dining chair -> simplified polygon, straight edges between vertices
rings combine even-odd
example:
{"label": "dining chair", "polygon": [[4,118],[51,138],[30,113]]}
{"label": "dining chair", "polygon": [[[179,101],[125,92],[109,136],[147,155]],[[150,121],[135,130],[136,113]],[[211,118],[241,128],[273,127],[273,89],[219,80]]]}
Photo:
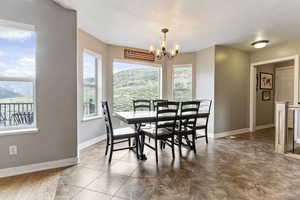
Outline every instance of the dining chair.
{"label": "dining chair", "polygon": [[[138,136],[135,130],[129,127],[116,129],[113,129],[108,103],[107,101],[102,101],[102,108],[105,124],[107,136],[107,140],[105,154],[106,156],[110,145],[110,147],[109,164],[111,161],[113,152],[128,149],[132,150],[136,147],[137,158],[138,156],[138,147],[137,143],[133,146],[131,146],[131,138],[135,138],[136,141],[138,141]],[[114,146],[116,144],[122,143],[124,142],[128,142],[128,147],[115,149]]]}
{"label": "dining chair", "polygon": [[139,111],[151,111],[151,100],[141,99],[136,99],[138,100],[133,100],[133,106],[134,112]]}
{"label": "dining chair", "polygon": [[210,113],[211,109],[212,100],[208,99],[201,99],[200,102],[199,112],[206,113],[208,113],[209,115],[206,117],[202,117],[198,119],[196,126],[196,130],[204,130],[204,135],[198,135],[197,134],[196,139],[205,137],[206,139],[206,144],[208,144],[208,127],[209,117]]}
{"label": "dining chair", "polygon": [[[134,112],[139,111],[151,111],[151,100],[141,99],[136,99],[138,100],[133,100],[133,106]],[[140,127],[138,126],[146,128],[151,128],[151,123],[143,123],[139,124],[135,124],[137,130]],[[149,143],[151,138],[149,136]]]}
{"label": "dining chair", "polygon": [[168,102],[168,100],[160,99],[154,99],[156,100],[152,100],[152,107],[153,111],[156,111],[157,109],[157,104],[159,103]]}
{"label": "dining chair", "polygon": [[[178,143],[174,143],[177,144],[179,148],[179,153],[181,157],[182,155],[182,148],[180,148],[184,145],[185,146],[191,147],[196,154],[196,146],[195,142],[196,138],[196,126],[198,115],[200,105],[200,101],[183,101],[185,102],[181,102],[180,107],[179,122],[175,130],[175,135],[177,135],[177,137]],[[185,139],[186,143],[183,143],[183,139]],[[193,136],[192,137],[190,141],[189,136]]]}
{"label": "dining chair", "polygon": [[[156,114],[155,127],[154,127],[150,129],[141,128],[142,139],[142,143],[151,149],[155,151],[156,159],[156,163],[158,163],[158,141],[164,141],[165,143],[166,144],[172,148],[172,155],[173,159],[175,158],[174,143],[174,133],[176,125],[177,116],[178,112],[179,104],[178,102],[172,102],[164,101],[166,102],[161,102],[157,103],[157,109]],[[145,136],[147,136],[155,140],[155,145],[154,147],[149,144],[145,143]]]}

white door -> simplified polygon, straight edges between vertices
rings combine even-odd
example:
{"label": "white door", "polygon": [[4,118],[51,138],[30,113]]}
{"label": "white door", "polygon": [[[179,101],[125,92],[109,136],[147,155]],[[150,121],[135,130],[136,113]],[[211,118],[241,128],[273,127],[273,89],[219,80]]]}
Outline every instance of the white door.
{"label": "white door", "polygon": [[[293,104],[294,88],[294,67],[283,67],[279,68],[276,68],[275,88],[275,100],[278,101],[287,101],[291,104]],[[288,116],[288,126],[289,128],[293,128],[293,116],[292,111],[289,111]]]}

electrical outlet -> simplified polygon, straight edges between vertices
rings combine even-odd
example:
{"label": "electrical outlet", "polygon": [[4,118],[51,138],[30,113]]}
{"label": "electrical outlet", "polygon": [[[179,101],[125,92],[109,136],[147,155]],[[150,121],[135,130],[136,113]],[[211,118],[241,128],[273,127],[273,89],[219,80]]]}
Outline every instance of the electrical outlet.
{"label": "electrical outlet", "polygon": [[16,145],[13,145],[9,146],[9,155],[17,155],[18,151],[17,153],[17,146]]}

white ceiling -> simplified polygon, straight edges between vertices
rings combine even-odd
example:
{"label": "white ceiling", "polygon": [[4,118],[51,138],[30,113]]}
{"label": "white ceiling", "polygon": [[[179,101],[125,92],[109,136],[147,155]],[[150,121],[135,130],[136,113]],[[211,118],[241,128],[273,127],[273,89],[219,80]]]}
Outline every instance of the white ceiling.
{"label": "white ceiling", "polygon": [[179,43],[183,51],[187,52],[194,51],[209,47],[216,44],[228,45],[245,50],[253,50],[250,45],[253,41],[260,39],[268,39],[272,45],[282,42],[300,37],[300,0],[55,0],[64,6],[78,11],[78,24],[80,28],[93,35],[97,38],[107,43],[112,44],[148,49],[150,44],[158,45],[162,37],[160,30],[165,27],[169,28],[168,41],[169,44]]}

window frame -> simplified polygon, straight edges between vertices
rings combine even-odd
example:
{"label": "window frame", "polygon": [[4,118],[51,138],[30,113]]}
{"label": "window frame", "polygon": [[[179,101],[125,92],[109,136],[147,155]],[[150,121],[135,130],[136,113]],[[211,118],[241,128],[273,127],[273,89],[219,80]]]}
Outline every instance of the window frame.
{"label": "window frame", "polygon": [[159,98],[161,99],[163,96],[163,65],[158,63],[149,62],[145,61],[140,61],[124,59],[113,59],[112,64],[112,75],[111,79],[112,87],[112,98],[111,96],[112,102],[112,108],[111,108],[113,115],[115,115],[114,113],[120,111],[115,111],[114,108],[114,93],[113,76],[114,62],[117,62],[131,64],[146,65],[159,68]]}
{"label": "window frame", "polygon": [[[81,101],[82,107],[82,120],[83,122],[101,118],[103,115],[101,111],[101,106],[100,104],[103,97],[102,82],[102,69],[103,71],[102,62],[102,56],[99,54],[93,51],[88,49],[84,49],[82,53],[82,74],[81,78],[82,84],[81,83],[82,95]],[[85,115],[84,108],[84,88],[87,87],[96,88],[96,113],[91,115]],[[95,57],[95,84],[93,85],[84,83],[84,54],[88,54],[91,56]]]}
{"label": "window frame", "polygon": [[[31,82],[33,89],[32,87],[33,96],[32,94],[33,102],[33,121],[32,125],[28,126],[13,126],[6,128],[0,129],[0,136],[31,133],[38,133],[39,131],[38,127],[37,110],[36,86],[37,84],[36,72],[37,72],[36,68],[37,66],[36,62],[37,48],[37,40],[35,40],[34,49],[35,47],[34,62],[34,76],[23,76],[25,77],[17,76],[6,76],[0,75],[0,81],[4,81],[25,82]],[[20,29],[20,30],[33,32],[37,37],[37,34],[36,29],[34,25],[25,24],[14,21],[9,21],[0,19],[0,26],[11,28]]]}
{"label": "window frame", "polygon": [[172,73],[171,77],[173,78],[171,78],[172,84],[171,88],[172,90],[172,99],[175,100],[175,95],[174,90],[175,92],[174,83],[175,80],[174,75],[174,69],[177,68],[191,68],[192,72],[192,76],[191,79],[192,77],[191,83],[192,81],[192,100],[194,97],[194,78],[193,71],[194,73],[193,64],[175,64],[177,65],[173,65],[172,68]]}

